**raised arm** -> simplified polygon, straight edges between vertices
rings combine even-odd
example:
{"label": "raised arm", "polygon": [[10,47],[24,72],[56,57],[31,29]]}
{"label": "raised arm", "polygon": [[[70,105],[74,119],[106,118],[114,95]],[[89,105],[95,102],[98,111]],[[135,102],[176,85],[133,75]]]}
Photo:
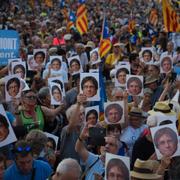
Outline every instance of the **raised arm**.
{"label": "raised arm", "polygon": [[54,109],[51,109],[45,106],[41,106],[41,108],[45,116],[50,117],[54,117],[65,110],[65,104],[61,104],[61,105]]}
{"label": "raised arm", "polygon": [[89,153],[84,144],[84,140],[88,137],[88,124],[86,124],[81,133],[78,139],[77,140],[75,147],[76,152],[78,153],[84,163],[88,158],[88,155]]}

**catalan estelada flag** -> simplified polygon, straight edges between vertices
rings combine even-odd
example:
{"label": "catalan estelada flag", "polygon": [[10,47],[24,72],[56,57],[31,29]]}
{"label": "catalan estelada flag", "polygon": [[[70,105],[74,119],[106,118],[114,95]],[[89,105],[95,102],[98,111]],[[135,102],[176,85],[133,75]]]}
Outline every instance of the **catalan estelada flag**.
{"label": "catalan estelada flag", "polygon": [[154,26],[156,26],[158,22],[158,13],[157,9],[153,8],[152,8],[150,12],[149,19],[149,23]]}
{"label": "catalan estelada flag", "polygon": [[168,32],[180,32],[180,28],[179,17],[175,11],[171,6],[168,0],[162,0],[162,8],[164,21],[165,31]]}
{"label": "catalan estelada flag", "polygon": [[100,41],[99,50],[100,57],[102,58],[110,51],[111,47],[111,43],[109,34],[109,30],[106,18],[105,19],[105,15],[104,17],[102,29],[102,32]]}
{"label": "catalan estelada flag", "polygon": [[85,5],[85,1],[83,0],[79,0],[80,5],[79,5],[76,15],[76,19],[77,17],[76,22],[76,27],[79,32],[81,35],[87,33],[88,29],[88,25],[87,14],[87,10]]}
{"label": "catalan estelada flag", "polygon": [[69,20],[67,24],[67,30],[69,30],[73,27],[75,26],[76,18],[75,13],[71,11],[70,10],[69,16]]}

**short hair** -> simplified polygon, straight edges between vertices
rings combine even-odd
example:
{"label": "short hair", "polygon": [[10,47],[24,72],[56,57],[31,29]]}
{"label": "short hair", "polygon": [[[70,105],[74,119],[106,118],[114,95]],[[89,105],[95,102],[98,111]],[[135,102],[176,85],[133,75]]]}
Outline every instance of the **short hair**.
{"label": "short hair", "polygon": [[118,76],[120,72],[126,72],[124,73],[129,74],[129,72],[127,68],[121,68],[117,70],[116,75],[117,80],[118,78]]}
{"label": "short hair", "polygon": [[129,171],[127,167],[123,161],[122,160],[113,158],[112,160],[111,158],[107,164],[106,171],[106,177],[108,177],[108,175],[112,167],[118,167],[118,170],[119,168],[122,172],[122,174],[124,178],[124,180],[129,180]]}
{"label": "short hair", "polygon": [[27,89],[29,90],[22,91],[21,96],[24,97],[27,93],[32,92],[36,94],[36,91],[32,89]]}
{"label": "short hair", "polygon": [[45,135],[43,131],[36,129],[34,129],[32,130],[28,133],[26,137],[26,141],[30,143],[32,147],[34,154],[39,155],[41,151],[42,151],[46,144],[48,140],[47,136]]}
{"label": "short hair", "polygon": [[10,84],[12,84],[14,81],[17,85],[19,89],[20,88],[20,84],[21,84],[19,79],[16,77],[12,78],[7,82],[6,88],[8,92]]}
{"label": "short hair", "polygon": [[17,64],[19,65],[14,66],[13,72],[15,75],[15,73],[18,68],[22,69],[22,70],[25,75],[25,67],[21,64]]}
{"label": "short hair", "polygon": [[152,51],[148,49],[144,50],[142,53],[142,58],[146,52],[147,53],[152,57]]}
{"label": "short hair", "polygon": [[51,60],[51,64],[56,61],[59,62],[60,67],[61,65],[61,60],[59,58],[55,58]]}
{"label": "short hair", "polygon": [[40,54],[40,56],[41,54],[44,60],[45,58],[45,53],[43,51],[39,51],[34,54],[34,59],[36,59],[36,56]]}
{"label": "short hair", "polygon": [[71,60],[70,63],[70,68],[75,61],[80,67],[80,63],[78,59],[75,58]]}
{"label": "short hair", "polygon": [[164,62],[167,61],[169,61],[172,67],[172,61],[170,57],[168,56],[166,56],[162,58],[161,63],[161,67],[162,67]]}
{"label": "short hair", "polygon": [[165,127],[161,129],[160,129],[157,131],[156,132],[154,135],[154,142],[157,149],[158,147],[158,142],[160,138],[164,135],[166,135],[170,136],[173,140],[176,145],[178,142],[177,134],[170,128],[169,127]]}
{"label": "short hair", "polygon": [[123,89],[120,87],[116,87],[114,88],[113,89],[111,95],[114,96],[116,92],[120,92],[123,93]]}
{"label": "short hair", "polygon": [[92,114],[95,115],[96,119],[96,122],[98,118],[98,114],[96,110],[95,109],[91,109],[91,110],[87,112],[86,117],[86,122],[88,117],[88,116]]}
{"label": "short hair", "polygon": [[38,95],[38,97],[41,101],[41,99],[45,99],[49,94],[50,93],[49,88],[50,87],[43,87],[39,90]]}
{"label": "short hair", "polygon": [[[66,116],[68,121],[69,121],[72,115],[76,110],[77,108],[77,104],[74,104],[70,106],[66,111]],[[84,109],[84,107],[82,106],[80,106],[80,110]]]}
{"label": "short hair", "polygon": [[15,156],[16,159],[18,155],[23,156],[21,157],[25,157],[29,154],[32,154],[32,147],[30,143],[24,140],[18,140],[13,149],[13,152]]}
{"label": "short hair", "polygon": [[3,124],[5,127],[6,128],[8,129],[9,127],[9,125],[5,116],[1,114],[0,115],[0,124]]}
{"label": "short hair", "polygon": [[95,87],[96,91],[98,88],[98,83],[95,77],[91,76],[87,76],[84,78],[83,79],[81,83],[81,89],[83,89],[84,84],[89,81],[91,81]]}
{"label": "short hair", "polygon": [[117,109],[118,111],[119,116],[122,117],[123,111],[122,107],[120,107],[122,106],[116,103],[111,103],[113,104],[110,104],[106,107],[105,112],[105,116],[107,117],[110,110],[113,109]]}
{"label": "short hair", "polygon": [[131,53],[129,57],[129,62],[131,63],[138,57],[140,56],[136,53]]}
{"label": "short hair", "polygon": [[115,130],[116,129],[118,129],[120,132],[121,134],[121,129],[122,129],[120,124],[108,124],[107,127],[107,133],[108,133]]}
{"label": "short hair", "polygon": [[138,83],[136,84],[138,84],[140,89],[142,89],[143,85],[141,81],[138,77],[130,77],[127,82],[127,87],[129,88],[130,83],[134,82],[134,81]]}
{"label": "short hair", "polygon": [[70,172],[72,171],[70,170],[76,169],[79,174],[79,178],[81,174],[81,168],[78,162],[77,161],[77,160],[71,158],[67,158],[67,159],[62,160],[58,165],[56,169],[56,172],[60,174],[64,174]]}

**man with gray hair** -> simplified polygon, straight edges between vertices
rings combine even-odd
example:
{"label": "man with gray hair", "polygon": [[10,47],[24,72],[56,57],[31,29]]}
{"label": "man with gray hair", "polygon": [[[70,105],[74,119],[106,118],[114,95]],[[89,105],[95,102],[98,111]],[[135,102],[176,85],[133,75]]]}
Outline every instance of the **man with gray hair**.
{"label": "man with gray hair", "polygon": [[76,160],[71,158],[67,158],[67,159],[62,160],[57,167],[56,171],[52,178],[52,180],[79,180],[80,178],[81,172],[81,168],[77,161]]}

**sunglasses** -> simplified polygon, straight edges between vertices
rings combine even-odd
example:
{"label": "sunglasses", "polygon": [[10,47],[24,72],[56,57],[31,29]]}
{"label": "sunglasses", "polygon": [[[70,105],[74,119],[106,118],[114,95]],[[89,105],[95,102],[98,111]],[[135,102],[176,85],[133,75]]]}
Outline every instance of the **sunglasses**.
{"label": "sunglasses", "polygon": [[20,146],[16,148],[15,151],[17,153],[25,152],[29,152],[33,149],[29,146],[23,147]]}
{"label": "sunglasses", "polygon": [[36,100],[38,98],[35,96],[25,96],[25,98],[32,100]]}

